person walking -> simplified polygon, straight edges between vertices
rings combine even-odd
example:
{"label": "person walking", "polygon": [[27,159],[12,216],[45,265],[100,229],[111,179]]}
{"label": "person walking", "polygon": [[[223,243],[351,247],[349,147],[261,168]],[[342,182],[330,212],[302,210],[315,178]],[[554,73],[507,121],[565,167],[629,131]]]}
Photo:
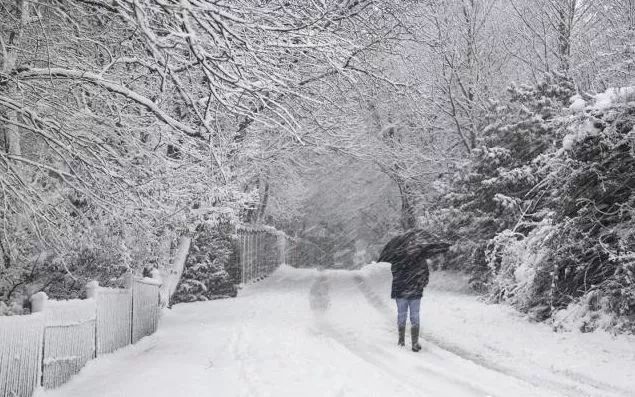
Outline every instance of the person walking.
{"label": "person walking", "polygon": [[442,242],[436,242],[434,237],[426,233],[414,230],[394,238],[384,247],[378,262],[390,262],[392,275],[391,298],[396,300],[397,312],[398,346],[405,346],[405,337],[408,314],[410,318],[412,351],[417,352],[422,349],[419,343],[420,323],[420,307],[423,290],[429,282],[429,270],[427,259],[448,250],[449,244]]}

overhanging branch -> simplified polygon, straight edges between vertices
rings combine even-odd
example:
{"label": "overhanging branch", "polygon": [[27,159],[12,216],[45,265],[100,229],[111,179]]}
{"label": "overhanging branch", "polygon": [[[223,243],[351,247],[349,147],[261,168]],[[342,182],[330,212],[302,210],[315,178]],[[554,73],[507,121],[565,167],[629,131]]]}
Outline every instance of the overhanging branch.
{"label": "overhanging branch", "polygon": [[155,103],[146,97],[126,87],[111,81],[105,79],[96,73],[58,68],[31,68],[19,71],[17,74],[18,79],[37,79],[64,78],[83,81],[90,83],[121,95],[143,106],[161,120],[172,127],[192,137],[201,137],[201,133],[187,125],[180,122],[169,115]]}

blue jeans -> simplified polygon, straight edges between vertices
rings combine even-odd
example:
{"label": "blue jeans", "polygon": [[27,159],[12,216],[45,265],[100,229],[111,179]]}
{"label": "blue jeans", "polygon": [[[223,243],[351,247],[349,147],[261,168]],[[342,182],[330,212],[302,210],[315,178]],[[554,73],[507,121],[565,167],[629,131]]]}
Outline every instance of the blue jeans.
{"label": "blue jeans", "polygon": [[410,322],[412,326],[419,326],[420,322],[419,315],[421,298],[414,299],[398,298],[397,297],[396,301],[398,312],[398,327],[405,327],[409,309],[410,313]]}

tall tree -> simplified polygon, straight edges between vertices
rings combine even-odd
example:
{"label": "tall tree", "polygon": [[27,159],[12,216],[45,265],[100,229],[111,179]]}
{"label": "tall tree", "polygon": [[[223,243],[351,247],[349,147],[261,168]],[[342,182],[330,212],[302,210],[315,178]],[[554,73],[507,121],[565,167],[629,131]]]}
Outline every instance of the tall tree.
{"label": "tall tree", "polygon": [[[3,137],[0,158],[0,201],[4,228],[2,235],[5,266],[16,263],[26,266],[33,255],[47,248],[72,253],[71,247],[96,232],[120,238],[125,246],[136,249],[130,238],[148,230],[150,242],[200,220],[228,216],[236,221],[239,208],[252,199],[241,192],[253,175],[237,167],[249,152],[245,138],[265,132],[274,140],[283,133],[301,143],[302,120],[320,105],[324,83],[373,73],[363,61],[364,50],[373,46],[383,27],[372,26],[372,21],[379,21],[384,10],[370,0],[308,2],[242,0],[229,3],[212,1],[110,0],[99,1],[73,0],[12,0],[0,6],[0,117]],[[125,263],[134,264],[130,256],[124,256]],[[266,150],[266,144],[254,150]]]}

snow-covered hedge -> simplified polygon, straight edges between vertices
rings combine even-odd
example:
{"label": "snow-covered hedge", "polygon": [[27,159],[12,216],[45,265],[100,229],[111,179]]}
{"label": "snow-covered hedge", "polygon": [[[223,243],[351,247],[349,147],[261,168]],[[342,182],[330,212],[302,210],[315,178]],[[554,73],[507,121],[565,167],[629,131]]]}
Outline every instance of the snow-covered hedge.
{"label": "snow-covered hedge", "polygon": [[509,99],[503,104],[496,103],[492,110],[492,123],[485,130],[468,166],[460,171],[450,187],[433,227],[444,229],[448,238],[455,240],[449,256],[451,267],[466,269],[473,274],[473,285],[482,289],[495,301],[505,301],[541,320],[552,317],[557,328],[576,328],[587,331],[599,328],[611,328],[623,331],[635,331],[635,88],[610,89],[598,95],[574,94],[573,87],[567,77],[554,75],[535,86],[512,87]]}

